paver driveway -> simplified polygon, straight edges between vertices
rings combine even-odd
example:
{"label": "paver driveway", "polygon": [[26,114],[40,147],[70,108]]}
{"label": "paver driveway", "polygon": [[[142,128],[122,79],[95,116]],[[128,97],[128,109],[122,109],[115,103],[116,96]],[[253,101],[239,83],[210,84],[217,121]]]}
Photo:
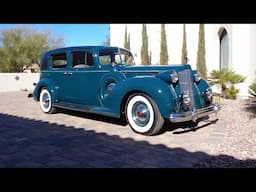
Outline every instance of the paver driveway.
{"label": "paver driveway", "polygon": [[52,115],[44,114],[40,109],[39,104],[32,99],[27,97],[28,92],[7,92],[5,93],[0,93],[0,167],[107,167],[121,168],[130,167],[191,167],[197,162],[209,157],[212,153],[214,149],[221,141],[225,133],[225,121],[213,118],[211,120],[200,122],[197,128],[192,131],[186,124],[179,124],[175,126],[169,123],[165,125],[165,129],[161,134],[154,136],[145,136],[134,133],[127,124],[125,125],[117,119],[83,113],[64,111]]}

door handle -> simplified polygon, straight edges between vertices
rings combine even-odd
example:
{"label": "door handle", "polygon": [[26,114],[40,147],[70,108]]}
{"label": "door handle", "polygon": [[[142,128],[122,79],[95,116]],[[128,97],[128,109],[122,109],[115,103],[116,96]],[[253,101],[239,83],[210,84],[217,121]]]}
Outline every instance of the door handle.
{"label": "door handle", "polygon": [[62,74],[66,75],[70,75],[70,76],[74,73],[70,72],[65,72]]}

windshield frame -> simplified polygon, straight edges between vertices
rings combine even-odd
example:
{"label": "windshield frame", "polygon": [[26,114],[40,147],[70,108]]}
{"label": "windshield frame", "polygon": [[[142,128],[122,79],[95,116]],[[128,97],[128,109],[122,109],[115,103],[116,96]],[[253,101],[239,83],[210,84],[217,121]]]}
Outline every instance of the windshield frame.
{"label": "windshield frame", "polygon": [[98,55],[99,64],[102,66],[109,65],[115,66],[118,65],[132,66],[135,65],[135,61],[132,52],[127,49],[120,48],[114,47],[109,47],[99,50]]}

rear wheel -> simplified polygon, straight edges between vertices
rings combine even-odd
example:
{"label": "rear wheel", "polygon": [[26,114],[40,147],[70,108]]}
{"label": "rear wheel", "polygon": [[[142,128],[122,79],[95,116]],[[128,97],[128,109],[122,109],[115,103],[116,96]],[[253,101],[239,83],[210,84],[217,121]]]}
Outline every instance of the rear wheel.
{"label": "rear wheel", "polygon": [[129,124],[133,131],[144,135],[154,135],[158,133],[162,127],[164,123],[164,119],[159,111],[158,107],[155,102],[152,98],[144,94],[134,94],[129,97],[126,107],[126,117]]}
{"label": "rear wheel", "polygon": [[52,106],[52,101],[51,96],[49,92],[46,88],[43,88],[40,93],[39,99],[40,103],[40,106],[43,112],[48,113],[50,113],[51,114],[56,112],[56,108]]}

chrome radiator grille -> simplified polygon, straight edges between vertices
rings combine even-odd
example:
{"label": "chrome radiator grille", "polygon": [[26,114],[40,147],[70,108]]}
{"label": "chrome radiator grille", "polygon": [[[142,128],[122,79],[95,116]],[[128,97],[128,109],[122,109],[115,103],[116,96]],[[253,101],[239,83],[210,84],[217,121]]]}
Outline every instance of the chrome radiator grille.
{"label": "chrome radiator grille", "polygon": [[194,108],[194,99],[192,87],[193,86],[192,81],[191,74],[191,70],[187,69],[179,72],[178,71],[179,84],[181,93],[184,94],[189,94],[189,95],[191,102],[190,110],[193,110]]}

